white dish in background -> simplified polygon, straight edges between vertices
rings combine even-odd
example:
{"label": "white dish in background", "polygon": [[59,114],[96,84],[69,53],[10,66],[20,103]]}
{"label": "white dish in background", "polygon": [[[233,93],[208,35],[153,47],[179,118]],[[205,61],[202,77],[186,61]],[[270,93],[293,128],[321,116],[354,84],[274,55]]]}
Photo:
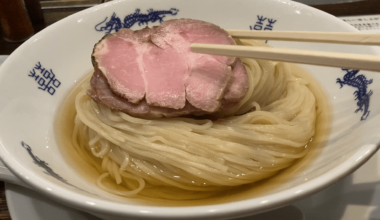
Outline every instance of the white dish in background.
{"label": "white dish in background", "polygon": [[[260,29],[319,31],[356,31],[353,27],[334,17],[304,5],[284,0],[244,0],[230,1],[224,0],[186,1],[163,0],[159,1],[116,0],[78,13],[54,24],[34,36],[17,49],[0,68],[0,94],[7,94],[0,96],[0,154],[3,161],[17,177],[21,179],[38,192],[65,204],[97,215],[107,219],[142,218],[181,218],[224,219],[247,215],[287,205],[296,200],[316,192],[339,180],[360,166],[378,150],[380,123],[380,103],[373,102],[367,103],[363,100],[355,101],[354,88],[345,85],[341,90],[337,80],[352,72],[336,68],[304,66],[323,86],[333,107],[333,117],[331,137],[323,148],[318,156],[295,177],[283,179],[274,191],[268,191],[263,196],[225,204],[191,207],[158,207],[138,205],[132,200],[122,204],[79,176],[62,155],[56,143],[53,124],[57,108],[79,79],[92,70],[90,56],[93,46],[103,35],[106,30],[100,28],[113,14],[123,18],[134,13],[149,13],[147,9],[166,10],[164,19],[186,17],[200,19],[214,23],[226,29]],[[269,42],[271,46],[316,50],[370,54],[380,54],[377,48],[370,47],[280,42]],[[52,87],[44,91],[39,89],[36,81],[28,75],[36,65],[53,71],[56,77]],[[373,100],[379,99],[380,75],[366,71],[360,71],[359,75],[373,82],[362,87]],[[370,104],[370,109],[354,114],[358,104],[362,107]],[[149,26],[157,25],[157,22],[149,22]],[[138,28],[137,24],[130,28]],[[262,23],[264,18],[268,23]]]}
{"label": "white dish in background", "polygon": [[10,213],[12,220],[68,220],[101,220],[94,216],[84,212],[65,206],[54,201],[30,189],[17,185],[6,183],[5,187],[7,192],[5,192],[7,201],[8,209]]}
{"label": "white dish in background", "polygon": [[313,195],[300,200],[292,204],[301,210],[307,220],[334,220],[338,219],[343,220],[375,220],[380,219],[380,152],[377,152],[373,157],[356,171],[333,185]]}

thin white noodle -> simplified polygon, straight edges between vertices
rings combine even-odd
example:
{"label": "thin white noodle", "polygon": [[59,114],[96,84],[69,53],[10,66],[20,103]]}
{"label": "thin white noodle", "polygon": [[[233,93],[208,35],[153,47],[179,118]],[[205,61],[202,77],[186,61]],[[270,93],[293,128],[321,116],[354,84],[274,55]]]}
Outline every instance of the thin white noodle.
{"label": "thin white noodle", "polygon": [[125,177],[130,178],[137,180],[140,185],[139,187],[134,190],[128,191],[124,191],[114,190],[107,187],[101,181],[109,175],[109,173],[104,173],[98,177],[97,182],[97,186],[103,190],[112,194],[129,197],[137,194],[144,188],[145,184],[145,182],[140,178],[136,178],[129,174],[127,174],[124,172],[122,172],[121,175]]}

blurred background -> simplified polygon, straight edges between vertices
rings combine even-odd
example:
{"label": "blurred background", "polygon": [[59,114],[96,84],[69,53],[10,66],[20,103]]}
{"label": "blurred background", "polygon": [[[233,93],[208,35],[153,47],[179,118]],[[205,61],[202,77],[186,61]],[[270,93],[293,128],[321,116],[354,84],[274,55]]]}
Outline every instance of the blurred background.
{"label": "blurred background", "polygon": [[[2,28],[2,31],[0,27],[0,45],[3,40],[10,42],[17,43],[17,41],[24,41],[33,34],[39,31],[53,23],[79,11],[111,0],[0,0],[0,21]],[[380,0],[295,0],[295,1],[310,5],[321,10],[336,16],[367,15],[380,14]],[[13,27],[12,19],[19,24],[24,16],[24,20],[23,27],[14,28],[25,32],[23,35],[15,38],[11,35],[16,33],[8,33],[9,27]],[[8,48],[0,48],[0,54],[7,54],[15,49],[12,45]],[[18,7],[17,11],[11,11],[14,9]],[[18,14],[22,12],[27,15]]]}
{"label": "blurred background", "polygon": [[297,2],[299,2],[310,5],[313,5],[328,4],[345,3],[350,2],[361,1],[359,0],[297,0]]}
{"label": "blurred background", "polygon": [[[95,5],[113,0],[0,0],[0,6],[8,1],[24,1],[27,7],[33,4],[35,5],[40,4],[46,24],[48,25],[57,21],[67,16],[76,12]],[[295,0],[295,1],[310,5],[337,16],[345,16],[350,15],[349,11],[357,11],[361,14],[378,14],[375,12],[380,11],[380,0]],[[350,9],[343,12],[338,12],[338,10],[334,10],[334,8],[339,8],[344,11],[345,8]],[[360,4],[364,2],[367,4]],[[355,13],[357,16],[358,12]],[[362,9],[365,7],[365,10]],[[344,6],[343,8],[340,6]]]}

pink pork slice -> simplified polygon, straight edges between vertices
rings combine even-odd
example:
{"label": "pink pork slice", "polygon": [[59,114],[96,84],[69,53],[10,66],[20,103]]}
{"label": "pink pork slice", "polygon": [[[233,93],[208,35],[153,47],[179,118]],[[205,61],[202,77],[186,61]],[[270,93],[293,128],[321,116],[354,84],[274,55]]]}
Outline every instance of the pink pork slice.
{"label": "pink pork slice", "polygon": [[143,71],[141,61],[139,61],[140,53],[136,39],[132,37],[133,31],[126,29],[122,29],[115,35],[108,35],[95,47],[93,56],[98,68],[101,70],[106,77],[112,90],[132,103],[136,103],[143,99],[145,95],[145,84],[142,75]]}
{"label": "pink pork slice", "polygon": [[[126,29],[122,29],[118,32],[105,38],[100,44],[100,49],[94,54],[98,63],[98,67],[105,75],[113,91],[133,103],[137,103],[145,97],[149,105],[179,109],[185,106],[186,100],[184,82],[185,75],[187,71],[187,67],[183,59],[176,50],[169,48],[164,50],[148,42],[152,29],[147,27],[141,30],[133,31]],[[107,53],[112,50],[114,53]]]}
{"label": "pink pork slice", "polygon": [[147,118],[170,117],[177,117],[187,115],[203,115],[207,113],[194,107],[187,102],[184,107],[184,108],[177,110],[169,108],[151,106],[144,100],[136,104],[132,103],[125,99],[113,93],[105,77],[99,70],[95,70],[90,82],[92,89],[86,92],[96,102],[104,104],[112,109],[124,112],[130,115]]}
{"label": "pink pork slice", "polygon": [[[190,52],[190,45],[193,43],[222,44],[229,45],[234,45],[236,44],[232,37],[224,30],[217,26],[213,24],[206,22],[198,20],[188,19],[177,19],[173,20],[169,20],[162,23],[151,36],[151,41],[159,47],[165,48],[169,45],[175,48],[186,56],[188,57],[190,64],[193,59],[199,59],[197,58],[204,55]],[[213,57],[219,61],[224,64],[229,65],[233,64],[235,59],[234,57],[230,57],[213,55],[206,55]]]}
{"label": "pink pork slice", "polygon": [[144,70],[144,76],[146,83],[146,100],[148,104],[156,106],[165,107],[176,109],[180,109],[184,107],[186,102],[184,79],[188,69],[183,59],[177,51],[171,47],[164,49],[162,49],[152,44],[147,44],[147,48],[143,54],[142,58]]}
{"label": "pink pork slice", "polygon": [[226,31],[215,25],[202,21],[189,19],[167,20],[157,28],[156,32],[151,37],[152,42],[163,49],[167,49],[171,47],[175,48],[185,59],[190,71],[185,79],[186,95],[186,99],[194,106],[208,112],[216,112],[220,106],[220,101],[225,91],[231,76],[231,68],[228,66],[233,64],[236,58],[230,57],[209,55],[193,53],[189,50],[192,43],[205,43],[234,45],[235,42]]}
{"label": "pink pork slice", "polygon": [[212,57],[208,56],[204,56],[203,58],[197,60],[195,65],[191,67],[189,75],[185,82],[186,90],[186,96],[188,101],[195,107],[203,110],[209,112],[214,112],[218,110],[221,104],[220,100],[229,81],[231,74],[231,67],[220,63]]}
{"label": "pink pork slice", "polygon": [[129,102],[125,99],[114,94],[109,86],[107,80],[103,74],[99,70],[95,70],[90,82],[92,89],[87,92],[88,95],[91,96],[94,101],[100,102],[113,109],[118,110],[129,113],[136,116],[140,115],[144,115],[148,114],[150,110],[148,105],[144,104],[145,102],[141,102],[136,104]]}
{"label": "pink pork slice", "polygon": [[242,62],[238,57],[232,70],[232,82],[225,94],[223,98],[224,99],[230,102],[237,102],[241,100],[245,95],[249,87],[249,85],[247,73],[243,63]]}
{"label": "pink pork slice", "polygon": [[[150,36],[152,33],[153,29],[149,28],[150,27],[145,27],[145,28],[138,30],[135,31],[131,33],[131,32],[129,32],[130,34],[128,35],[133,34],[138,40],[138,41],[142,42],[146,42],[149,41],[150,37]],[[117,35],[120,31],[116,33]],[[127,38],[131,36],[126,36]]]}

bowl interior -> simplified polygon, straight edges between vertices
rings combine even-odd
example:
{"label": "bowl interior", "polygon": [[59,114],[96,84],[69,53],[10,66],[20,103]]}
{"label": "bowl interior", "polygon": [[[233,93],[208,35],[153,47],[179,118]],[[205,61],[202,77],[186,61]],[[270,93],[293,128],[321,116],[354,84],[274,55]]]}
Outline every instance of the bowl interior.
{"label": "bowl interior", "polygon": [[[113,32],[123,26],[134,29],[141,29],[146,25],[150,26],[159,25],[160,21],[178,18],[194,18],[214,23],[226,29],[261,30],[290,30],[352,32],[354,28],[334,17],[301,4],[283,0],[206,0],[181,1],[167,0],[156,1],[138,0],[120,1],[116,0],[81,12],[60,21],[32,37],[13,53],[0,68],[0,152],[2,161],[17,175],[37,190],[67,204],[90,211],[118,214],[143,215],[142,209],[157,216],[167,216],[167,210],[158,206],[180,206],[182,210],[171,212],[178,217],[192,215],[210,215],[211,206],[215,209],[214,213],[235,215],[260,211],[282,205],[322,188],[338,180],[361,165],[377,150],[380,119],[380,104],[373,101],[379,98],[380,75],[370,71],[358,71],[306,65],[302,65],[317,81],[325,92],[331,111],[327,114],[329,123],[321,125],[320,132],[322,137],[308,155],[295,165],[275,177],[256,186],[251,185],[219,198],[199,201],[173,202],[169,201],[143,200],[139,198],[126,199],[111,195],[98,189],[91,177],[94,171],[78,167],[75,157],[70,152],[69,136],[62,137],[60,131],[71,129],[61,125],[66,124],[71,112],[63,109],[63,104],[77,84],[93,70],[90,58],[94,44],[106,33]],[[270,46],[313,50],[368,54],[380,54],[379,49],[372,47],[268,41]],[[358,76],[365,81],[361,84],[349,84],[340,85],[336,80]],[[195,207],[198,214],[194,214]]]}

